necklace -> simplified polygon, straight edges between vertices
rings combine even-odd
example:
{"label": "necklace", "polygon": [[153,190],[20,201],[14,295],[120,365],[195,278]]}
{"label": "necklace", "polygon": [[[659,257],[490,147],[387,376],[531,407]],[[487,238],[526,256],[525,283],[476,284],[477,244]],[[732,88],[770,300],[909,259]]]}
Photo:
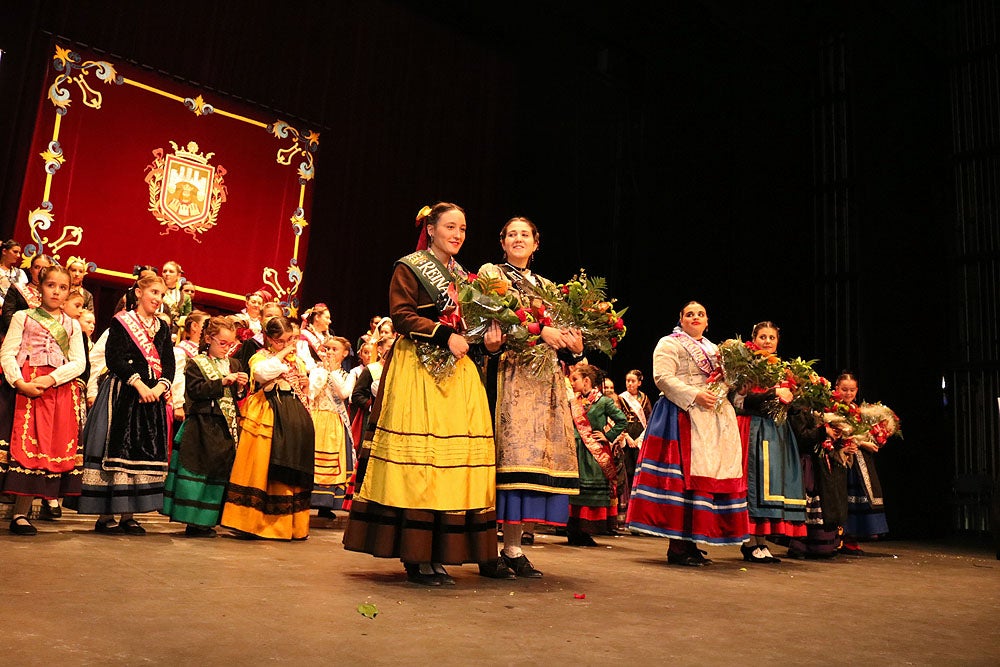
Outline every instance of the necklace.
{"label": "necklace", "polygon": [[526,274],[530,274],[530,270],[526,267],[519,267],[513,264],[509,262],[505,262],[505,266],[509,268],[514,271],[523,275]]}

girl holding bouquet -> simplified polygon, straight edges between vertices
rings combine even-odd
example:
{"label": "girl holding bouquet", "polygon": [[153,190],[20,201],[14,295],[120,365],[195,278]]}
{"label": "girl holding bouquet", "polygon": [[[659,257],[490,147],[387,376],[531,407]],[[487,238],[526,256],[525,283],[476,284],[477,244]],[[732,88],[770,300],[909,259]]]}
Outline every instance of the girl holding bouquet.
{"label": "girl holding bouquet", "polygon": [[709,378],[718,370],[717,347],[703,335],[709,322],[705,307],[696,300],[682,306],[678,328],[658,342],[653,355],[653,378],[663,395],[654,407],[640,452],[634,488],[627,516],[630,531],[669,538],[668,563],[683,566],[703,566],[711,563],[696,544],[734,545],[743,543],[747,536],[746,485],[741,440],[733,406],[723,397],[709,391]]}
{"label": "girl holding bouquet", "polygon": [[[565,379],[557,361],[557,354],[571,364],[583,349],[580,333],[541,324],[534,351],[548,356],[548,363],[539,365],[540,370],[532,370],[529,355],[508,348],[499,357],[490,360],[491,369],[496,368],[496,407],[495,432],[497,451],[497,520],[503,524],[503,547],[496,567],[481,567],[484,576],[537,578],[543,576],[523,554],[522,545],[525,534],[532,535],[535,524],[566,526],[569,516],[569,496],[579,495],[579,478],[574,430]],[[543,305],[541,288],[552,284],[528,268],[539,245],[539,233],[534,223],[525,218],[511,218],[502,229],[499,237],[506,261],[497,268],[523,309],[531,309],[533,300]]]}
{"label": "girl holding bouquet", "polygon": [[314,427],[307,408],[308,379],[304,362],[296,355],[295,344],[296,336],[291,322],[285,316],[275,316],[266,322],[263,329],[265,346],[249,360],[253,392],[244,405],[242,427],[221,518],[221,525],[235,530],[243,536],[287,540],[305,540],[308,536],[310,503],[314,469]]}
{"label": "girl holding bouquet", "polygon": [[[768,408],[778,402],[786,404],[791,403],[792,393],[789,388],[779,387],[744,387],[734,399],[741,413],[738,419],[741,437],[746,453],[747,498],[749,517],[750,539],[740,547],[744,560],[755,564],[774,564],[781,561],[770,553],[766,542],[769,537],[784,539],[806,537],[805,514],[806,502],[802,479],[802,470],[795,436],[787,421],[779,424],[769,415]],[[779,340],[779,329],[769,320],[753,326],[752,340],[761,355],[775,356]]]}
{"label": "girl holding bouquet", "polygon": [[[850,555],[864,555],[858,544],[859,540],[867,540],[876,539],[887,534],[888,530],[882,490],[876,467],[874,454],[878,451],[878,446],[863,440],[861,446],[854,445],[845,451],[854,454],[848,468],[847,481],[848,510],[843,542],[839,552]],[[851,408],[857,408],[856,398],[859,392],[859,384],[855,375],[845,371],[838,376],[835,385],[835,390],[840,402]]]}
{"label": "girl holding bouquet", "polygon": [[[422,209],[416,220],[422,229],[420,249],[398,260],[390,284],[390,313],[399,336],[386,359],[381,385],[364,439],[344,543],[346,549],[403,561],[409,582],[430,587],[454,583],[443,564],[484,563],[496,559],[495,454],[488,402],[477,366],[468,358],[469,344],[461,333],[461,317],[457,310],[457,280],[466,274],[455,258],[466,238],[465,211],[455,204],[444,202]],[[435,376],[424,363],[444,349],[455,359],[450,373]],[[502,334],[494,323],[485,335],[484,346],[492,352],[501,346]]]}

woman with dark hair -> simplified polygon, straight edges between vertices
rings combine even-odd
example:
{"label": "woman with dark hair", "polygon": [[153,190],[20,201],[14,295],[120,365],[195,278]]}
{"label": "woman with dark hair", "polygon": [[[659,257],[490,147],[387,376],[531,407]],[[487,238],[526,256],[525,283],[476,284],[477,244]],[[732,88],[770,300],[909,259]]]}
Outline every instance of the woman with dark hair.
{"label": "woman with dark hair", "polygon": [[[134,291],[137,308],[118,312],[112,320],[106,345],[105,362],[109,372],[103,381],[84,431],[85,451],[82,492],[76,508],[79,513],[100,515],[95,525],[96,533],[142,535],[146,530],[133,518],[133,514],[162,509],[164,481],[167,473],[168,433],[166,398],[169,394],[175,363],[168,325],[157,316],[165,286],[162,278],[154,275],[140,278]],[[121,521],[116,525],[114,514],[121,514]]]}
{"label": "woman with dark hair", "polygon": [[[741,387],[733,399],[739,412],[740,434],[747,452],[746,469],[748,489],[749,539],[740,548],[745,561],[757,564],[774,564],[781,561],[770,553],[767,543],[769,538],[785,541],[806,536],[806,500],[803,488],[801,465],[796,438],[788,422],[777,423],[770,414],[770,409],[779,403],[789,404],[792,399],[791,390],[783,387]],[[776,355],[780,334],[778,327],[768,320],[754,325],[751,340],[763,354]]]}
{"label": "woman with dark hair", "polygon": [[734,409],[726,398],[710,391],[709,379],[718,368],[718,347],[704,336],[708,323],[707,310],[698,301],[691,301],[683,306],[673,333],[660,339],[654,351],[653,370],[654,381],[663,394],[654,407],[640,451],[635,483],[627,517],[630,531],[670,538],[667,563],[683,566],[703,566],[711,563],[696,544],[741,545],[748,533],[746,502],[746,479],[743,466],[743,451]]}
{"label": "woman with dark hair", "polygon": [[[573,422],[565,380],[558,359],[575,364],[584,347],[579,332],[546,326],[541,329],[538,347],[543,350],[548,364],[536,372],[531,363],[535,356],[522,355],[510,350],[490,359],[488,367],[488,393],[496,396],[495,433],[497,452],[497,517],[503,528],[503,546],[498,564],[480,568],[485,577],[538,577],[543,576],[524,555],[522,546],[532,540],[535,524],[564,527],[569,519],[569,497],[579,495],[579,475]],[[552,283],[530,269],[540,239],[537,227],[528,218],[514,217],[501,228],[500,239],[505,261],[498,268],[523,308],[529,309],[533,299],[540,299],[542,289]]]}
{"label": "woman with dark hair", "polygon": [[644,376],[639,369],[629,370],[625,377],[626,391],[619,395],[621,407],[628,421],[625,429],[623,455],[625,471],[625,483],[620,491],[619,497],[620,507],[626,511],[630,500],[639,451],[652,410],[652,404],[646,394],[640,390]]}
{"label": "woman with dark hair", "polygon": [[[400,558],[411,583],[430,586],[455,583],[443,565],[496,561],[495,454],[489,407],[478,368],[468,356],[470,345],[463,336],[454,298],[458,278],[466,273],[455,259],[466,238],[465,212],[455,204],[441,202],[418,213],[417,223],[422,227],[420,250],[398,260],[390,284],[390,310],[396,330],[401,334],[390,351],[382,377],[382,389],[376,401],[362,448],[348,525],[344,537],[345,548],[384,558]],[[421,354],[430,355],[436,348],[448,351],[455,359],[452,373],[435,377],[421,361]],[[494,325],[486,335],[486,349],[499,350],[503,333]]]}
{"label": "woman with dark hair", "polygon": [[322,364],[326,352],[324,344],[330,334],[329,329],[331,322],[331,314],[328,306],[322,303],[318,303],[303,313],[303,325],[301,326],[299,339],[296,343],[296,350],[298,355],[306,364],[307,368],[310,372],[318,365]]}
{"label": "woman with dark hair", "polygon": [[242,428],[221,517],[221,525],[234,530],[242,536],[289,540],[303,540],[308,537],[310,501],[313,484],[315,432],[311,418],[306,408],[308,401],[308,376],[304,364],[295,351],[293,325],[286,317],[271,317],[264,326],[265,346],[250,359],[251,395],[243,406]]}
{"label": "woman with dark hair", "polygon": [[27,278],[20,266],[22,258],[22,245],[14,240],[8,240],[0,244],[0,304],[10,288],[14,285],[27,283]]}
{"label": "woman with dark hair", "polygon": [[10,325],[11,319],[16,311],[32,308],[38,308],[41,304],[40,277],[42,270],[53,265],[51,261],[46,255],[37,254],[32,258],[28,273],[28,281],[24,283],[12,283],[11,288],[7,291],[0,314],[0,339],[5,336]]}

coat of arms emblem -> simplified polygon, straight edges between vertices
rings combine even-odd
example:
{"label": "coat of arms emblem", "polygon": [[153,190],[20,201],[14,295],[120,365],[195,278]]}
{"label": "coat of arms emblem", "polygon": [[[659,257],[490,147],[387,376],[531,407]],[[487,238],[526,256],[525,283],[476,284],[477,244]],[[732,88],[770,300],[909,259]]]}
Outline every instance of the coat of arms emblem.
{"label": "coat of arms emblem", "polygon": [[145,168],[148,174],[145,180],[149,187],[148,211],[166,228],[161,234],[167,234],[172,231],[183,231],[189,233],[198,241],[197,235],[215,226],[222,204],[226,201],[227,191],[223,181],[226,171],[223,166],[208,164],[215,153],[202,154],[196,142],[190,141],[183,149],[170,140],[174,153],[164,155],[164,150],[160,148],[153,150],[154,161]]}

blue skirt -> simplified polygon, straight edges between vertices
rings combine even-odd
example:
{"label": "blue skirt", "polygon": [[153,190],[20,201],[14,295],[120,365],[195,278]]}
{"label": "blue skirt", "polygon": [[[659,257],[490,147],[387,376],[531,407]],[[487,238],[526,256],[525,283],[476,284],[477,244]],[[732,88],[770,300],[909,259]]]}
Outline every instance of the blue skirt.
{"label": "blue skirt", "polygon": [[534,523],[547,525],[562,526],[567,524],[569,513],[569,496],[561,494],[552,494],[541,492],[525,490],[497,490],[497,523]]}

